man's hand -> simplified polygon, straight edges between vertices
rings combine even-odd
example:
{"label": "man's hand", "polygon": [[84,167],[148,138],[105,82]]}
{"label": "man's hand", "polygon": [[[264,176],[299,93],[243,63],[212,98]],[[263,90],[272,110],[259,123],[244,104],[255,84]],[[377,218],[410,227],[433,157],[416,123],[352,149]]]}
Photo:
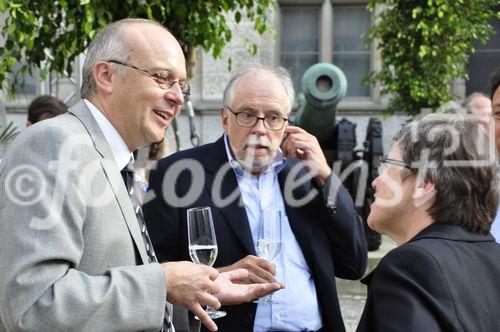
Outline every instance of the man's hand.
{"label": "man's hand", "polygon": [[166,279],[167,291],[167,300],[172,303],[186,308],[193,312],[208,329],[212,331],[217,331],[217,326],[204,310],[202,306],[210,306],[217,309],[221,304],[217,298],[209,293],[220,293],[220,288],[214,281],[219,275],[217,270],[208,266],[195,264],[190,262],[185,261],[183,262],[167,262],[161,264],[164,269]]}
{"label": "man's hand", "polygon": [[246,278],[242,278],[237,282],[246,284],[257,283],[261,283],[276,282],[275,278],[276,270],[274,264],[269,263],[267,260],[251,255],[247,255],[247,256],[233,264],[229,266],[223,267],[218,268],[219,272],[226,272],[238,269],[244,269],[248,271],[248,275]]}
{"label": "man's hand", "polygon": [[322,186],[326,182],[332,171],[328,164],[321,148],[315,136],[310,134],[301,128],[293,126],[288,126],[285,130],[287,135],[281,145],[281,148],[284,154],[288,157],[305,161],[305,167],[314,174],[318,185]]}
{"label": "man's hand", "polygon": [[251,301],[283,288],[285,286],[276,282],[269,283],[247,284],[238,283],[248,279],[248,271],[244,269],[239,269],[220,273],[215,282],[220,287],[220,292],[214,294],[221,303],[228,305],[238,304]]}

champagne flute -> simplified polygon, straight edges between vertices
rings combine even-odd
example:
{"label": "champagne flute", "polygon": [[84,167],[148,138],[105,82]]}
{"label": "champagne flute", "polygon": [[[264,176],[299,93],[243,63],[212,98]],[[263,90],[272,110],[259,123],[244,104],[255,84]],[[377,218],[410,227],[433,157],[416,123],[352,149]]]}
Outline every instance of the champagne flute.
{"label": "champagne flute", "polygon": [[[197,264],[202,264],[212,266],[216,259],[218,251],[213,221],[210,207],[198,207],[187,210],[187,225],[189,248],[189,254],[193,262]],[[206,309],[207,314],[213,319],[220,318],[226,316],[226,312],[216,310],[208,306]]]}
{"label": "champagne flute", "polygon": [[[261,213],[261,217],[258,234],[257,245],[257,252],[258,256],[265,259],[270,262],[273,262],[278,256],[281,250],[282,239],[281,234],[281,211],[272,209],[264,209]],[[272,297],[272,293],[267,295],[252,302],[257,303],[264,303],[268,304],[277,303]]]}

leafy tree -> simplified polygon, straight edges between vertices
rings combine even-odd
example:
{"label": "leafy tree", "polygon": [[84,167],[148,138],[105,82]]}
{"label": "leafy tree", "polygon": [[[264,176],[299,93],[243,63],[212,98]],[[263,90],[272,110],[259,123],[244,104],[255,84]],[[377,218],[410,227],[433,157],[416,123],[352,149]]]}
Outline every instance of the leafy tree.
{"label": "leafy tree", "polygon": [[[0,85],[8,87],[8,92],[12,94],[17,86],[23,83],[23,76],[32,70],[34,66],[40,68],[40,75],[42,79],[51,71],[68,75],[72,72],[71,63],[82,52],[99,29],[113,21],[128,17],[147,18],[155,20],[166,26],[178,38],[188,58],[188,63],[193,61],[195,47],[200,46],[207,52],[211,51],[215,58],[220,57],[224,45],[230,41],[232,36],[229,18],[231,15],[238,24],[245,14],[254,24],[254,28],[261,35],[269,28],[267,14],[275,2],[271,0],[108,0],[0,0],[0,12],[5,13],[5,21],[1,32],[5,40],[5,46],[0,49]],[[14,63],[24,58],[27,63],[18,71],[13,70]],[[257,50],[254,43],[252,50]]]}
{"label": "leafy tree", "polygon": [[371,72],[367,78],[370,83],[382,82],[382,94],[392,94],[387,112],[391,114],[398,110],[410,114],[417,114],[421,108],[436,108],[454,98],[450,90],[451,80],[455,78],[468,78],[465,66],[469,55],[475,51],[472,42],[477,39],[484,44],[494,31],[489,22],[500,17],[497,0],[370,0],[369,8],[372,12],[376,6],[383,5],[385,10],[376,19],[376,24],[370,32],[369,39],[378,42],[378,47],[381,53],[382,69],[378,72]]}
{"label": "leafy tree", "polygon": [[12,122],[8,122],[10,123],[4,128],[3,129],[0,125],[0,145],[5,145],[7,144],[16,137],[19,133],[19,132]]}

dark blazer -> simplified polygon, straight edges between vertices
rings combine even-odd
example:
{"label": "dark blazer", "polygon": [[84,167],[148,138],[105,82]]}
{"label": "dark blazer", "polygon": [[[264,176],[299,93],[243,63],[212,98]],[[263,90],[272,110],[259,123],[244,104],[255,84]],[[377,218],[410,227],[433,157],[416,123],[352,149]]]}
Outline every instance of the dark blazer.
{"label": "dark blazer", "polygon": [[[186,224],[186,209],[196,206],[211,206],[219,249],[218,256],[214,266],[218,267],[230,265],[250,254],[256,255],[244,206],[240,202],[240,194],[236,177],[233,170],[229,166],[223,137],[214,143],[176,153],[160,161],[150,176],[150,185],[156,197],[144,205],[145,216],[152,241],[160,261],[171,260],[189,260]],[[315,189],[318,193],[306,206],[296,207],[288,205],[285,199],[285,207],[292,231],[295,235],[313,275],[325,331],[344,331],[335,282],[335,276],[348,279],[358,279],[363,275],[367,262],[367,253],[362,226],[354,208],[352,200],[337,178],[333,175],[328,183],[319,191],[312,181],[308,181],[293,191],[294,197],[303,197]],[[226,317],[216,320],[220,331],[235,332],[252,331],[256,307],[253,302],[240,305],[223,307],[228,313]],[[192,172],[184,171],[179,174],[172,166],[178,161],[189,159],[199,161],[198,167]],[[173,207],[180,202],[174,200],[172,196],[184,197],[189,190],[195,193],[197,186],[202,193],[186,207]],[[325,195],[332,186],[339,187],[336,197],[335,209],[325,203]],[[290,160],[287,165],[279,174],[279,182],[283,192],[286,178],[292,167],[298,163]],[[216,195],[225,198],[232,194],[236,198],[221,208],[216,206]],[[298,176],[304,176],[306,171],[302,168]]]}
{"label": "dark blazer", "polygon": [[471,233],[457,225],[432,224],[417,235],[413,239],[388,253],[380,262],[376,269],[361,281],[368,285],[368,296],[365,308],[357,331],[379,331],[383,332],[398,331],[464,331],[485,332],[500,331],[500,245],[495,243],[492,235],[482,235]]}

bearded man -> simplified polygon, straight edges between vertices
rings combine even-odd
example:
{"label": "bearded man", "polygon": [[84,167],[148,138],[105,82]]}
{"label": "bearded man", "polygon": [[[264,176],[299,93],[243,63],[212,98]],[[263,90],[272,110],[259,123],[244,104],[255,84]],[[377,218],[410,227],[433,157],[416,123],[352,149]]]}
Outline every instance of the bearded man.
{"label": "bearded man", "polygon": [[[151,173],[150,182],[155,198],[145,205],[145,216],[155,249],[160,260],[173,261],[187,259],[189,255],[187,239],[186,209],[199,206],[211,206],[219,250],[214,266],[223,271],[240,267],[250,271],[247,282],[259,283],[277,280],[285,284],[285,288],[273,294],[273,303],[256,304],[251,303],[223,308],[228,314],[217,321],[220,331],[344,331],[334,278],[358,279],[364,274],[367,261],[367,252],[361,223],[348,193],[328,165],[316,138],[302,129],[288,124],[288,117],[294,102],[294,89],[289,73],[283,69],[255,65],[241,70],[232,77],[224,91],[223,103],[220,112],[224,135],[214,143],[176,153],[159,162],[157,169]],[[278,211],[281,216],[281,252],[273,263],[256,256],[258,228],[269,219],[266,211]]]}

